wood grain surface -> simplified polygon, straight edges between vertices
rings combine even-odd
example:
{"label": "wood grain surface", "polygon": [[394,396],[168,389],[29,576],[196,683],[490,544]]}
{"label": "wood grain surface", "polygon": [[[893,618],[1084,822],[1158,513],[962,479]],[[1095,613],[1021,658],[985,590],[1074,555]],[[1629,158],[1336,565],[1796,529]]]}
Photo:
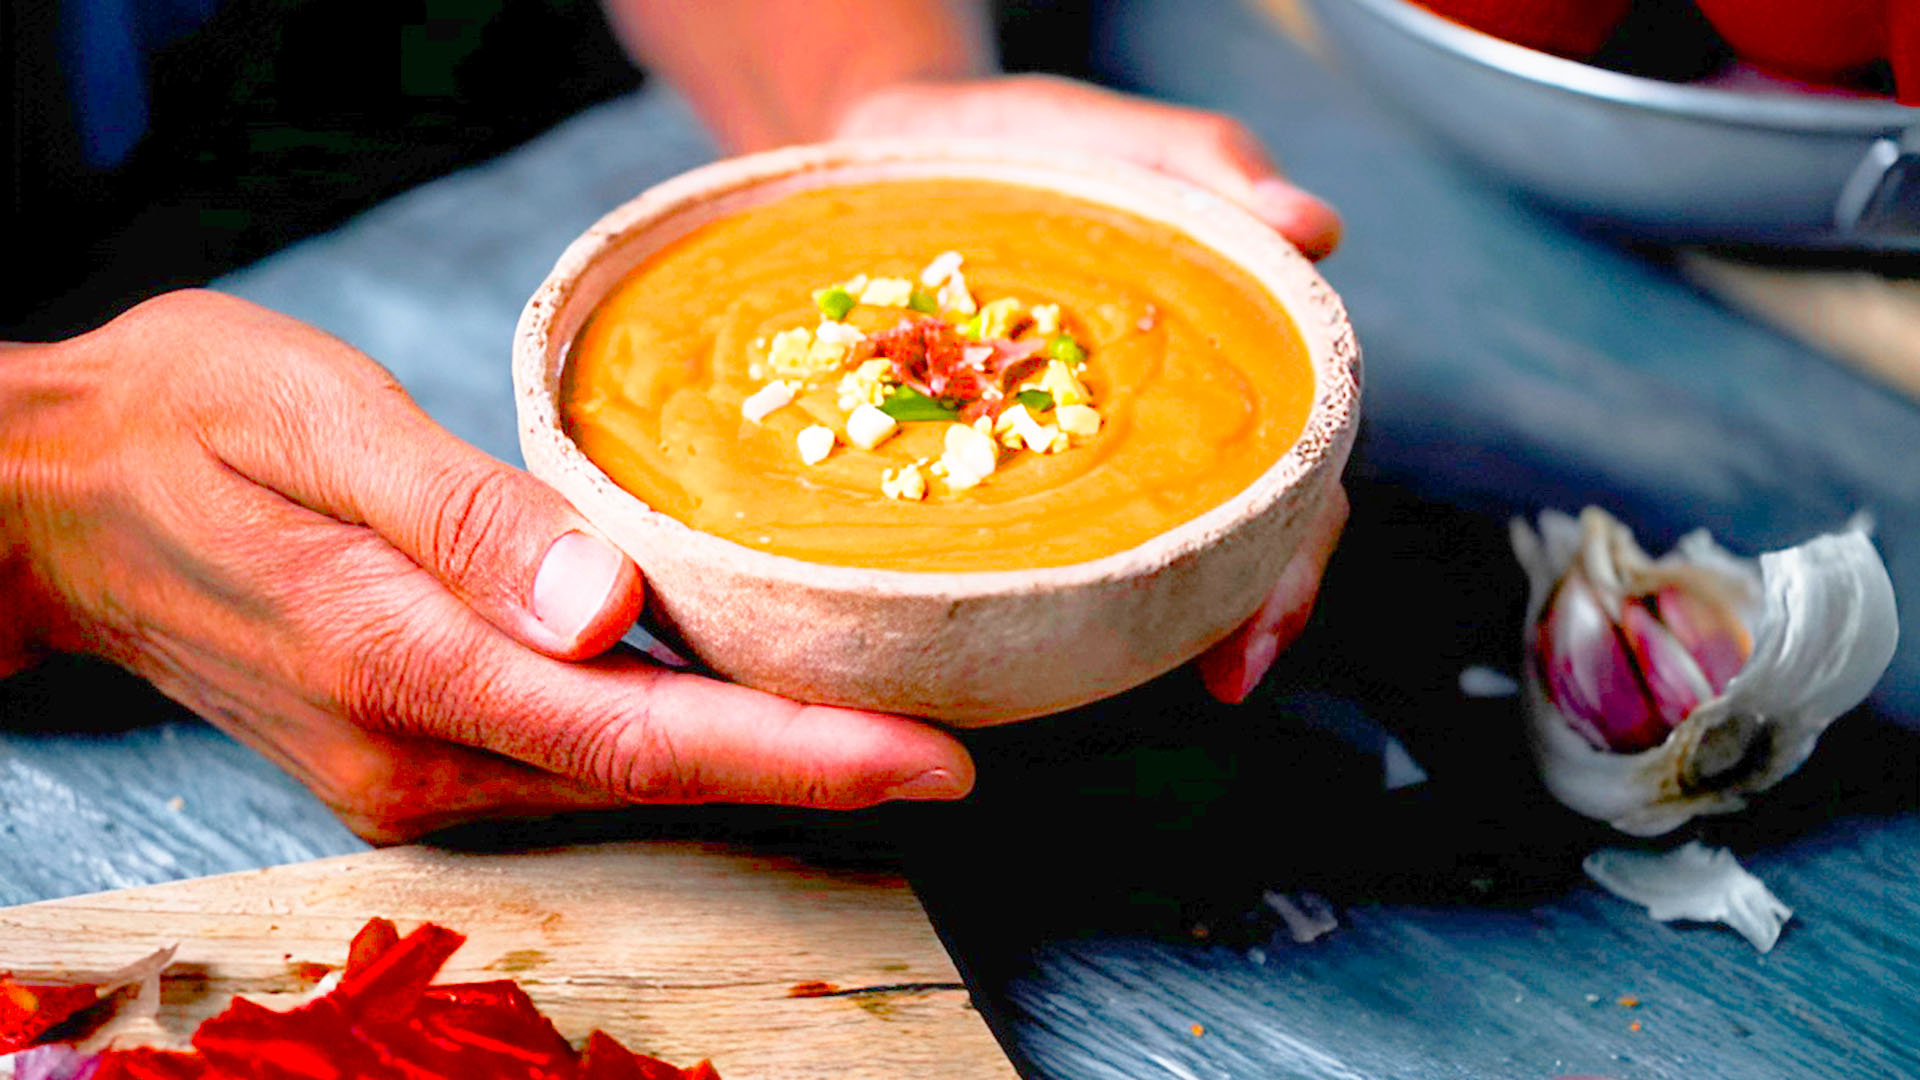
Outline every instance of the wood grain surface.
{"label": "wood grain surface", "polygon": [[1755,263],[1706,252],[1683,252],[1679,263],[1688,279],[1725,301],[1920,400],[1920,279],[1891,277],[1869,268],[1808,267]]}
{"label": "wood grain surface", "polygon": [[469,935],[438,981],[515,978],[566,1036],[577,1042],[598,1026],[635,1048],[683,1065],[708,1056],[728,1078],[844,1077],[988,1080],[1015,1076],[906,883],[890,873],[831,869],[708,843],[624,843],[504,855],[398,848],[269,869],[0,909],[0,970],[111,969],[174,941],[180,949],[165,979],[153,1043],[183,1046],[195,1026],[240,994],[271,1007],[287,1007],[312,990],[319,966],[340,966],[352,934],[372,915],[392,917],[403,932],[428,919]]}

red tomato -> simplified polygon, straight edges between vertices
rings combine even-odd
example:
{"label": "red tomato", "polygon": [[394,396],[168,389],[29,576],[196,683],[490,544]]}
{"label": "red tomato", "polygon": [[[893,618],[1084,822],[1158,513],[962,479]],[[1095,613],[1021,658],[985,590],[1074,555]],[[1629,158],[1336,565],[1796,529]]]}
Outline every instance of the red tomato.
{"label": "red tomato", "polygon": [[1904,104],[1920,106],[1920,0],[1887,0],[1888,54],[1893,66],[1899,101]]}
{"label": "red tomato", "polygon": [[1738,55],[1762,67],[1816,81],[1825,81],[1887,54],[1888,8],[1912,7],[1916,0],[1696,0],[1700,9]]}
{"label": "red tomato", "polygon": [[1629,11],[1633,0],[1415,0],[1423,6],[1447,18],[1511,42],[1583,60],[1598,51]]}

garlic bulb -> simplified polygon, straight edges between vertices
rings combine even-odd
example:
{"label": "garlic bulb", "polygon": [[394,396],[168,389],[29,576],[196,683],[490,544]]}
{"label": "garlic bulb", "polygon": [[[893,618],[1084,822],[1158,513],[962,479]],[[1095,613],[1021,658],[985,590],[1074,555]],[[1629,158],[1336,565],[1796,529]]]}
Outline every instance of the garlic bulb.
{"label": "garlic bulb", "polygon": [[1656,560],[1643,553],[1626,527],[1599,508],[1587,507],[1577,520],[1551,510],[1541,515],[1538,532],[1517,518],[1510,528],[1516,556],[1529,576],[1525,684],[1529,733],[1538,766],[1551,793],[1570,808],[1633,835],[1652,836],[1671,830],[1695,815],[1735,811],[1801,766],[1828,724],[1864,699],[1890,663],[1897,640],[1895,601],[1886,568],[1861,527],[1748,561],[1719,548],[1702,529],[1683,538],[1674,551]]}

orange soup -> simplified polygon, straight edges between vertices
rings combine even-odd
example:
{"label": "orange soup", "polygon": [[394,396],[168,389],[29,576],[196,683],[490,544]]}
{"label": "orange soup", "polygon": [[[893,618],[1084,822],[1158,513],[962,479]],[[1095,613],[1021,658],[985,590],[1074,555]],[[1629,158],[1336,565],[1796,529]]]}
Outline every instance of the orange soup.
{"label": "orange soup", "polygon": [[788,197],[699,229],[639,265],[601,303],[572,345],[560,407],[567,433],[602,470],[646,504],[697,529],[763,550],[819,563],[914,571],[984,571],[1068,565],[1127,550],[1230,499],[1282,456],[1302,430],[1314,386],[1305,346],[1279,302],[1224,258],[1176,230],[1112,209],[1038,189],[982,181],[913,180],[831,188]]}

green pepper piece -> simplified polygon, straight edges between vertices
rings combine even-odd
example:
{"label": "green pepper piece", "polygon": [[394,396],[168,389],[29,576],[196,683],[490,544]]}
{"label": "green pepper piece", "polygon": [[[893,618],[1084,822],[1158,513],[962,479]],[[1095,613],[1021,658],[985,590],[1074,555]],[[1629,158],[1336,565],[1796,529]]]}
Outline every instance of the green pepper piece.
{"label": "green pepper piece", "polygon": [[821,291],[815,294],[816,303],[822,313],[832,320],[837,321],[843,320],[856,304],[855,298],[844,288],[836,286]]}
{"label": "green pepper piece", "polygon": [[902,386],[893,390],[878,407],[884,413],[900,422],[929,421],[956,421],[960,418],[958,406],[941,399],[929,397],[910,387]]}
{"label": "green pepper piece", "polygon": [[1075,364],[1084,360],[1086,356],[1085,350],[1070,334],[1062,332],[1051,338],[1044,349],[1049,358],[1062,361],[1069,364]]}
{"label": "green pepper piece", "polygon": [[909,309],[919,313],[931,315],[938,313],[938,301],[933,294],[922,288],[915,287],[911,292],[908,303]]}
{"label": "green pepper piece", "polygon": [[1029,389],[1021,391],[1016,395],[1016,401],[1025,407],[1030,412],[1044,412],[1054,407],[1054,399],[1051,393],[1046,391]]}

